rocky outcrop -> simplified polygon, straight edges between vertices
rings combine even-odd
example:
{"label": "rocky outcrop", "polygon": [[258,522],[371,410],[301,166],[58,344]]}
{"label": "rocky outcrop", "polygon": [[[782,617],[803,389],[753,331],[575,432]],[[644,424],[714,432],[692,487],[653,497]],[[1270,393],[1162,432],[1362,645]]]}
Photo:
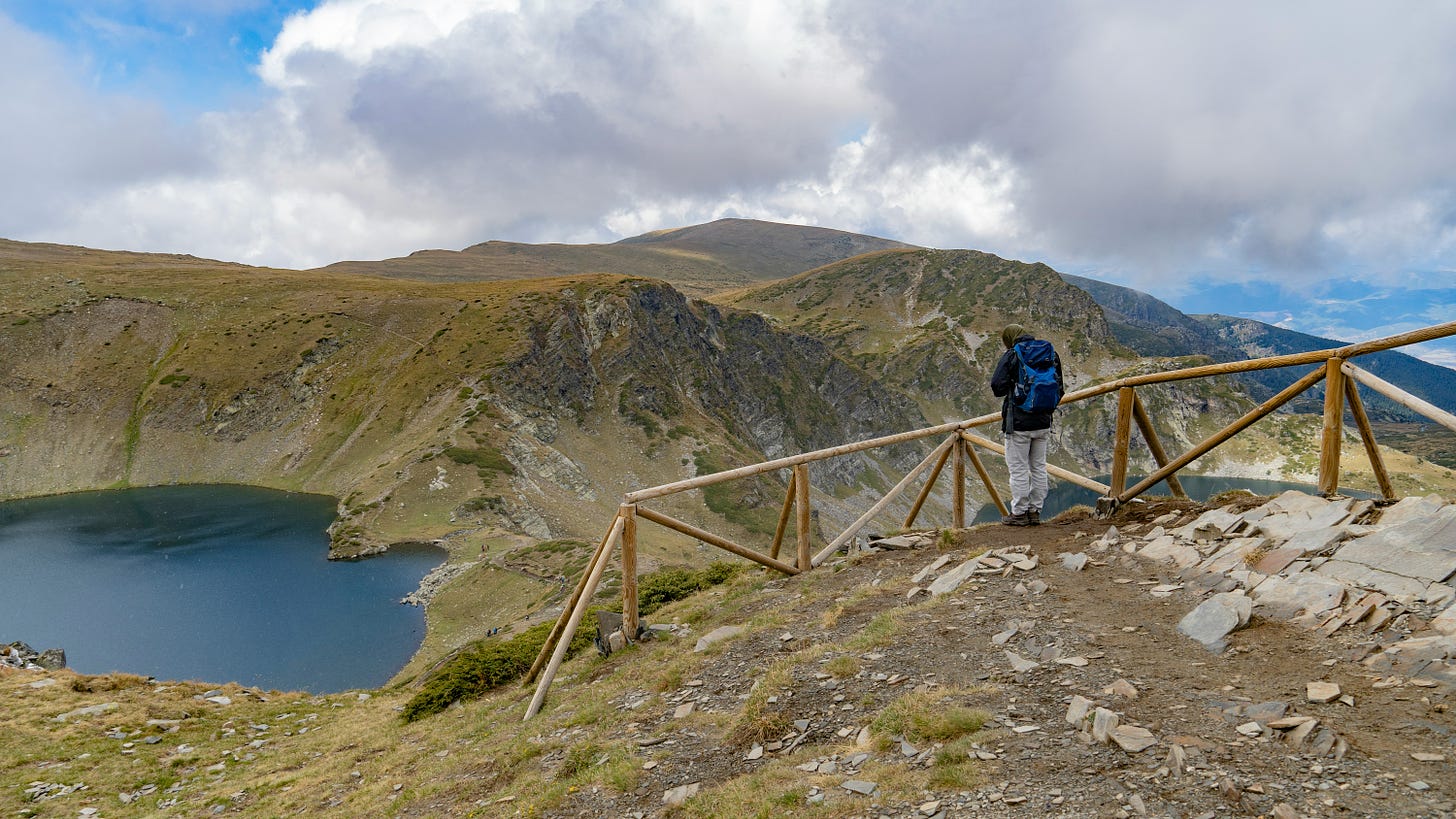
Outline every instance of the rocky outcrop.
{"label": "rocky outcrop", "polygon": [[1456,531],[1456,506],[1435,495],[1407,498],[1380,510],[1370,500],[1328,499],[1290,491],[1245,512],[1215,508],[1170,531],[1159,526],[1135,541],[1112,534],[1103,541],[1149,559],[1174,563],[1188,585],[1216,592],[1184,618],[1180,631],[1216,650],[1223,650],[1225,635],[1248,622],[1249,613],[1294,623],[1327,636],[1345,630],[1369,635],[1361,660],[1373,671],[1418,677],[1456,690]]}
{"label": "rocky outcrop", "polygon": [[[526,333],[527,348],[496,372],[491,380],[513,413],[532,422],[535,435],[544,444],[554,439],[553,419],[583,422],[595,411],[610,409],[652,433],[684,423],[699,433],[717,431],[772,457],[915,428],[926,423],[910,399],[843,362],[820,340],[772,327],[763,317],[693,301],[660,282],[634,281],[620,287],[579,293],[565,289]],[[833,484],[850,482],[866,467],[862,462],[816,466],[816,479]],[[914,448],[906,448],[897,458],[913,464]]]}
{"label": "rocky outcrop", "polygon": [[64,650],[57,648],[46,649],[38,652],[25,643],[17,641],[6,645],[0,645],[0,666],[36,670],[54,670],[66,667],[66,656]]}

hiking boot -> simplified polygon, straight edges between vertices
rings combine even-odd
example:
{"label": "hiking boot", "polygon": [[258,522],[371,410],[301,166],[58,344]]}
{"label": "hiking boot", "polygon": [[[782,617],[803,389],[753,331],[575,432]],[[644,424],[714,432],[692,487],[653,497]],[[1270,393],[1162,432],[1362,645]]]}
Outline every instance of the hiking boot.
{"label": "hiking boot", "polygon": [[1015,514],[1002,516],[1000,521],[1002,525],[1013,526],[1025,526],[1032,525],[1030,517],[1028,513],[1024,512]]}
{"label": "hiking boot", "polygon": [[1026,514],[1028,518],[1028,524],[1033,526],[1040,525],[1041,522],[1040,517],[1040,510],[1036,509],[1030,509]]}

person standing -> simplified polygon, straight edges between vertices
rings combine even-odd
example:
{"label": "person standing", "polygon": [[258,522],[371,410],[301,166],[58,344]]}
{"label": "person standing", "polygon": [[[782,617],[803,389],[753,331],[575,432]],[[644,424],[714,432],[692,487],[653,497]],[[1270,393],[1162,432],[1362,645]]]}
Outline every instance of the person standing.
{"label": "person standing", "polygon": [[1038,525],[1048,489],[1046,466],[1047,445],[1055,409],[1064,393],[1063,373],[1060,359],[1050,342],[1036,339],[1019,324],[1010,324],[1003,329],[1001,338],[1006,348],[991,377],[991,388],[994,396],[1003,397],[1002,422],[1012,498],[1009,514],[1001,517],[1001,524],[1014,526]]}

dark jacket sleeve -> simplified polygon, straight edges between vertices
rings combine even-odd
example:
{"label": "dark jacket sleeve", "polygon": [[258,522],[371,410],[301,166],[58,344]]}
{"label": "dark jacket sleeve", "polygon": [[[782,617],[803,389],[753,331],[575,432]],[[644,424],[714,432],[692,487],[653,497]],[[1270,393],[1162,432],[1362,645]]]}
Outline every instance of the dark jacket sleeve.
{"label": "dark jacket sleeve", "polygon": [[1016,373],[1014,365],[1015,361],[1015,352],[1008,349],[999,360],[993,373],[990,386],[995,397],[1004,397],[1008,395],[1014,385]]}

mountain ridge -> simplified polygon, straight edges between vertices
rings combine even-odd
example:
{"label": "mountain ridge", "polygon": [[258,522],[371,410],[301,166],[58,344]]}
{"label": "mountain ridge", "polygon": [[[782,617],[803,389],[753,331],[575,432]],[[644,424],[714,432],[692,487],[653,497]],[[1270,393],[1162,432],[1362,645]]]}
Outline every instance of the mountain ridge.
{"label": "mountain ridge", "polygon": [[702,295],[779,278],[832,261],[879,249],[908,246],[901,242],[825,228],[729,218],[704,224],[652,232],[606,244],[527,244],[494,240],[471,245],[460,251],[420,250],[407,256],[373,262],[339,261],[319,269],[337,272],[443,281],[464,281],[546,277],[586,272],[644,276],[665,280],[690,295]]}

